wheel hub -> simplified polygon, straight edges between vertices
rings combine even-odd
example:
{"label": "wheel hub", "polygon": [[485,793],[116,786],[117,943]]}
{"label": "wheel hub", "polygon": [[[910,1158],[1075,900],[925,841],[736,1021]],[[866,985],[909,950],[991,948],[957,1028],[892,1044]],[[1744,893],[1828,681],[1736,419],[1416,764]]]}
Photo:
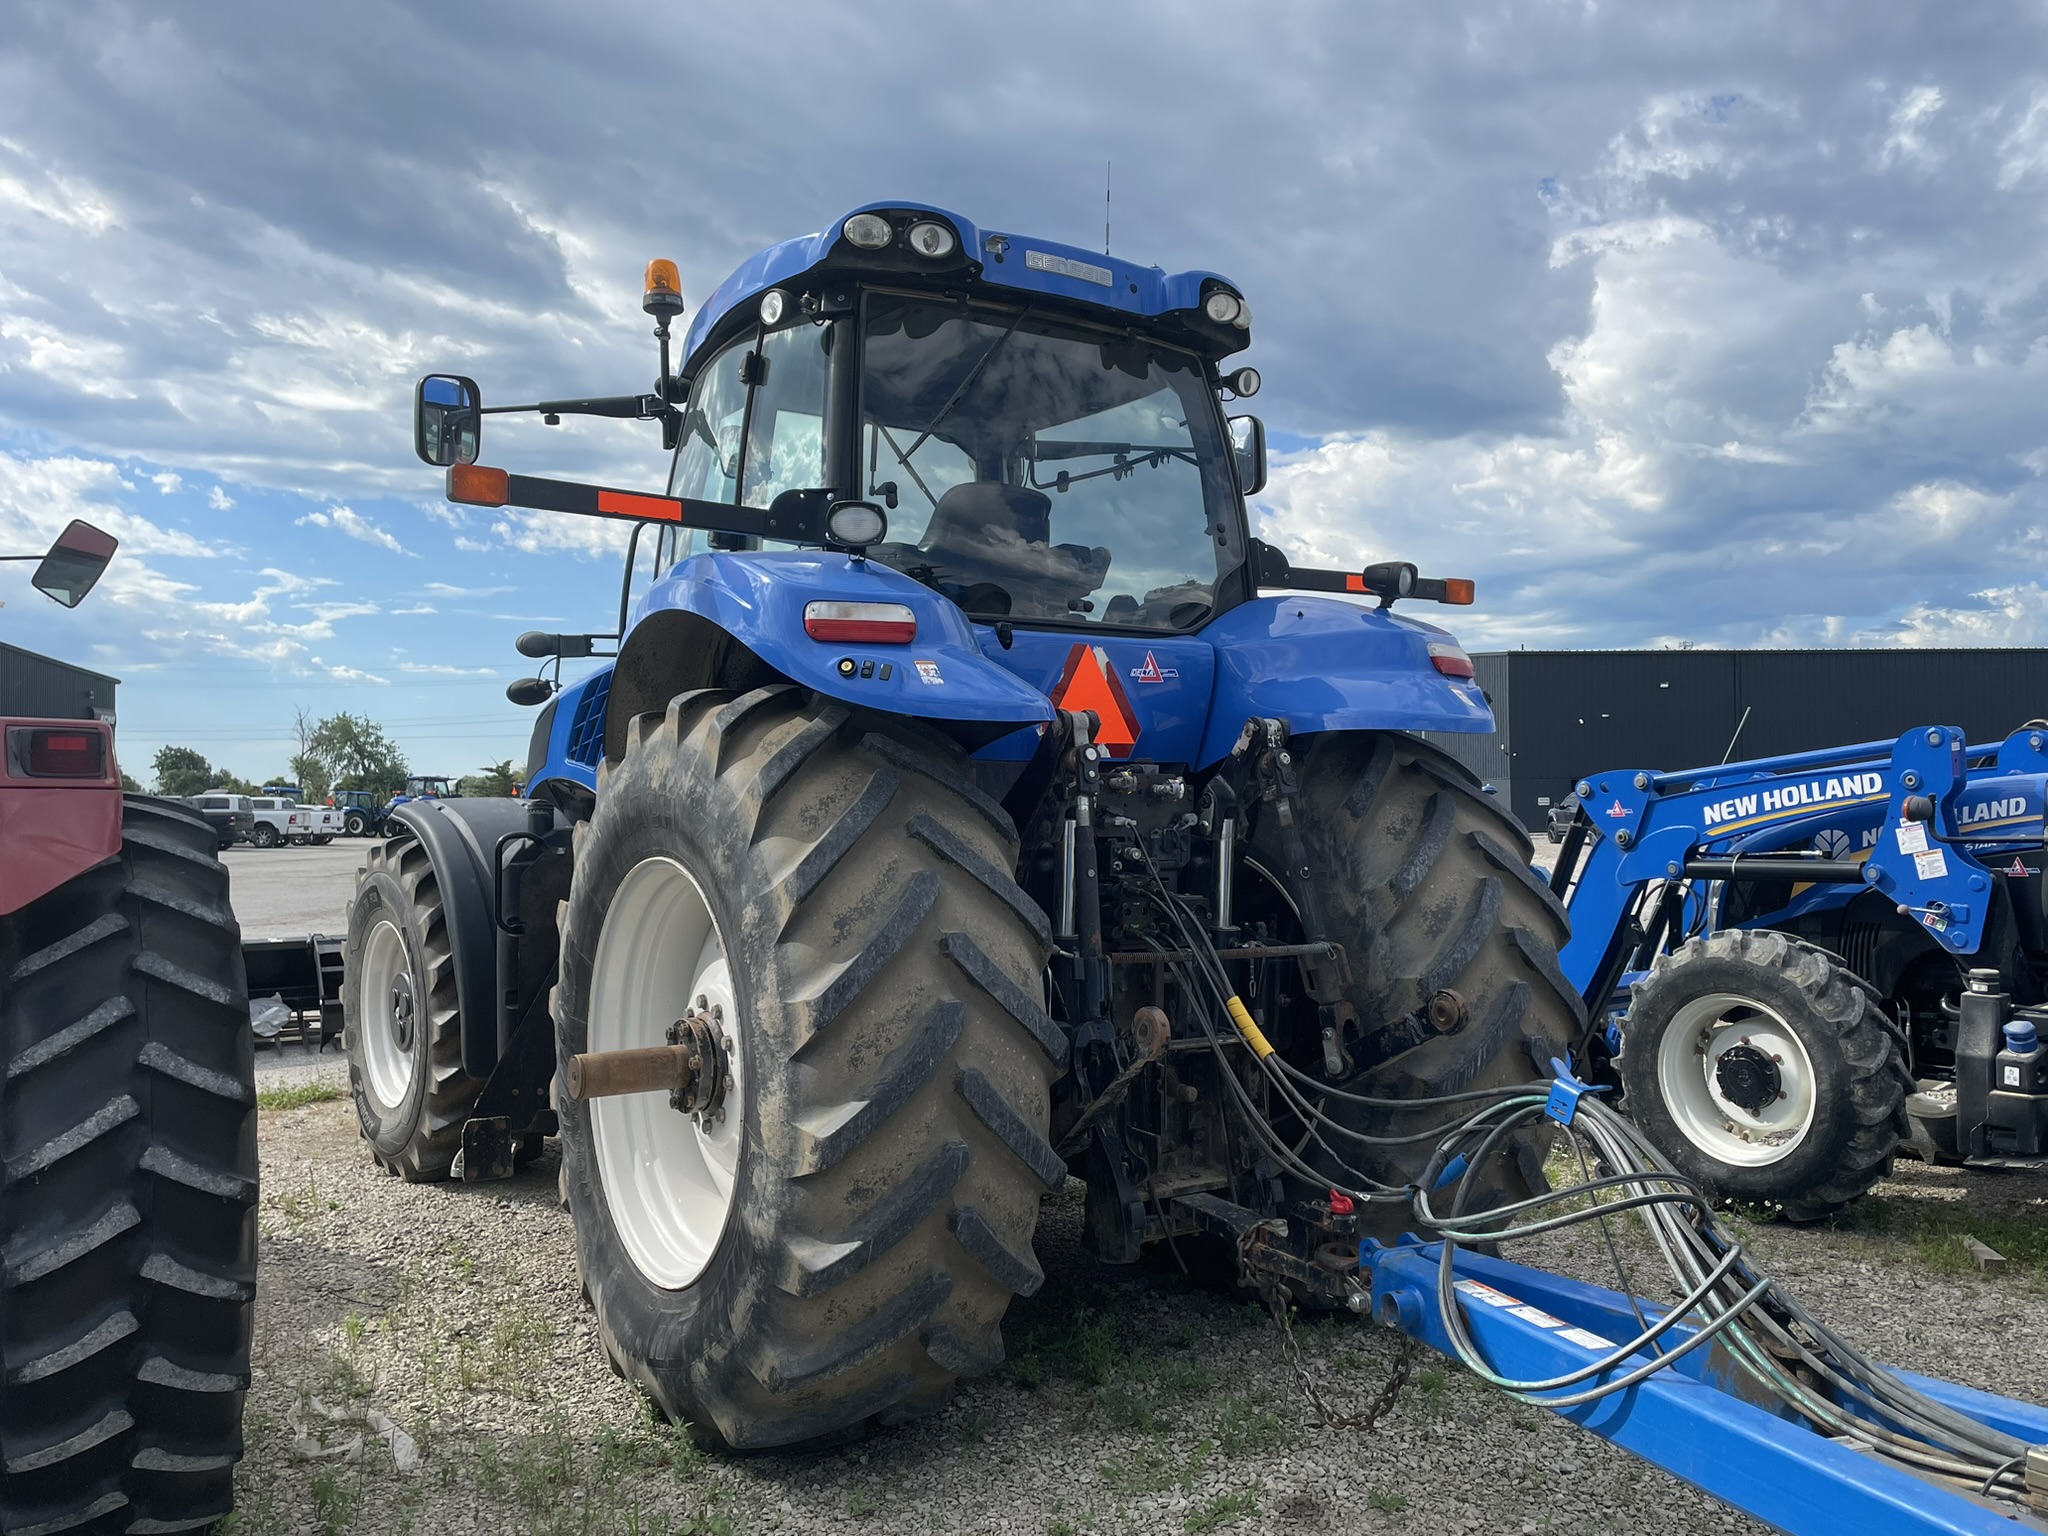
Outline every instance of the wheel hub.
{"label": "wheel hub", "polygon": [[1749,1043],[1739,1043],[1722,1052],[1715,1066],[1716,1083],[1722,1097],[1738,1107],[1754,1115],[1781,1095],[1781,1077],[1776,1063],[1766,1053]]}
{"label": "wheel hub", "polygon": [[409,972],[400,972],[392,981],[389,999],[395,1045],[402,1051],[411,1052],[415,1036],[415,1002]]}

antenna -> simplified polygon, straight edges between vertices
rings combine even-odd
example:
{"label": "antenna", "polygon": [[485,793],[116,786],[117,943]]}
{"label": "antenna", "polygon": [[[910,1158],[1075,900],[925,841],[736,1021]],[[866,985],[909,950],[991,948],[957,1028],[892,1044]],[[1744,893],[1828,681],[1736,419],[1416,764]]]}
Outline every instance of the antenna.
{"label": "antenna", "polygon": [[1724,765],[1728,762],[1742,733],[1751,712],[1751,707],[1746,707],[1721,761]]}
{"label": "antenna", "polygon": [[1112,161],[1105,160],[1105,220],[1104,253],[1106,257],[1110,254],[1111,181]]}

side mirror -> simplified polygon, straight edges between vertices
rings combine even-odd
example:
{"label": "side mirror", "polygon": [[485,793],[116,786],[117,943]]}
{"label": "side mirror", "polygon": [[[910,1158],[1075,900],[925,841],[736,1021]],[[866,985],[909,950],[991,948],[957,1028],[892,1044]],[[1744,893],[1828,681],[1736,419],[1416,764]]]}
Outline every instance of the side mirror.
{"label": "side mirror", "polygon": [[1267,480],[1266,436],[1262,421],[1258,417],[1246,415],[1228,418],[1231,445],[1240,491],[1247,498],[1263,490]]}
{"label": "side mirror", "polygon": [[554,693],[554,686],[545,679],[535,677],[516,680],[507,687],[506,696],[514,705],[531,706],[546,702]]}
{"label": "side mirror", "polygon": [[430,374],[420,379],[415,392],[415,452],[422,461],[438,467],[475,463],[479,454],[482,407],[480,393],[474,381],[462,376]]}
{"label": "side mirror", "polygon": [[557,634],[535,631],[520,634],[515,642],[515,647],[521,655],[530,658],[560,657],[570,659],[589,658],[593,653],[593,643],[596,637],[586,634]]}
{"label": "side mirror", "polygon": [[107,567],[119,543],[115,537],[82,520],[72,520],[39,563],[31,579],[32,585],[67,608],[74,608],[87,596]]}

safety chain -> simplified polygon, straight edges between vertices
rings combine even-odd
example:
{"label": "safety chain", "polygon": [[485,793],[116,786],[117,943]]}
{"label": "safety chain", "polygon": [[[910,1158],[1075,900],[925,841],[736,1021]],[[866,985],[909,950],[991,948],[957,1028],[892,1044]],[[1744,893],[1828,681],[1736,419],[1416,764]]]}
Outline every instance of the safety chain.
{"label": "safety chain", "polygon": [[1300,1345],[1292,1329],[1286,1288],[1276,1281],[1258,1280],[1248,1262],[1250,1248],[1259,1229],[1253,1226],[1240,1235],[1238,1246],[1241,1278],[1251,1282],[1265,1302],[1281,1334],[1286,1358],[1309,1405],[1322,1421],[1322,1428],[1360,1432],[1369,1431],[1394,1407],[1408,1379],[1413,1356],[1413,1341],[1405,1334],[1400,1337],[1393,1366],[1385,1383],[1361,1413],[1341,1414],[1330,1407],[1307,1368]]}

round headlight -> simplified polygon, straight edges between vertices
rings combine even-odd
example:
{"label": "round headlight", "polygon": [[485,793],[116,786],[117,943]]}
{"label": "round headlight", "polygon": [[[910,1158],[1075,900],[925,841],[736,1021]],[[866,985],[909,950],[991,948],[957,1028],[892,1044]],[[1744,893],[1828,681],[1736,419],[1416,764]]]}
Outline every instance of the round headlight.
{"label": "round headlight", "polygon": [[1248,303],[1240,302],[1233,322],[1238,329],[1249,330],[1252,322],[1252,313]]}
{"label": "round headlight", "polygon": [[849,217],[842,227],[842,232],[847,241],[857,247],[870,250],[882,249],[890,244],[893,238],[893,230],[888,220],[875,213],[860,213]]}
{"label": "round headlight", "polygon": [[1257,393],[1262,383],[1261,376],[1256,368],[1245,365],[1224,378],[1223,383],[1236,395],[1241,398],[1249,398]]}
{"label": "round headlight", "polygon": [[780,289],[769,291],[762,296],[759,306],[759,317],[763,325],[774,326],[779,322],[786,310],[786,296]]}
{"label": "round headlight", "polygon": [[913,224],[907,232],[907,240],[912,249],[928,259],[941,259],[952,254],[957,246],[956,236],[948,226],[934,222],[926,221]]}
{"label": "round headlight", "polygon": [[849,548],[864,548],[882,541],[887,531],[887,519],[882,509],[871,503],[859,501],[845,501],[832,507],[827,518],[827,534],[833,543]]}
{"label": "round headlight", "polygon": [[1230,324],[1236,321],[1242,307],[1240,300],[1233,294],[1220,289],[1211,292],[1204,301],[1204,312],[1210,320],[1218,324]]}

